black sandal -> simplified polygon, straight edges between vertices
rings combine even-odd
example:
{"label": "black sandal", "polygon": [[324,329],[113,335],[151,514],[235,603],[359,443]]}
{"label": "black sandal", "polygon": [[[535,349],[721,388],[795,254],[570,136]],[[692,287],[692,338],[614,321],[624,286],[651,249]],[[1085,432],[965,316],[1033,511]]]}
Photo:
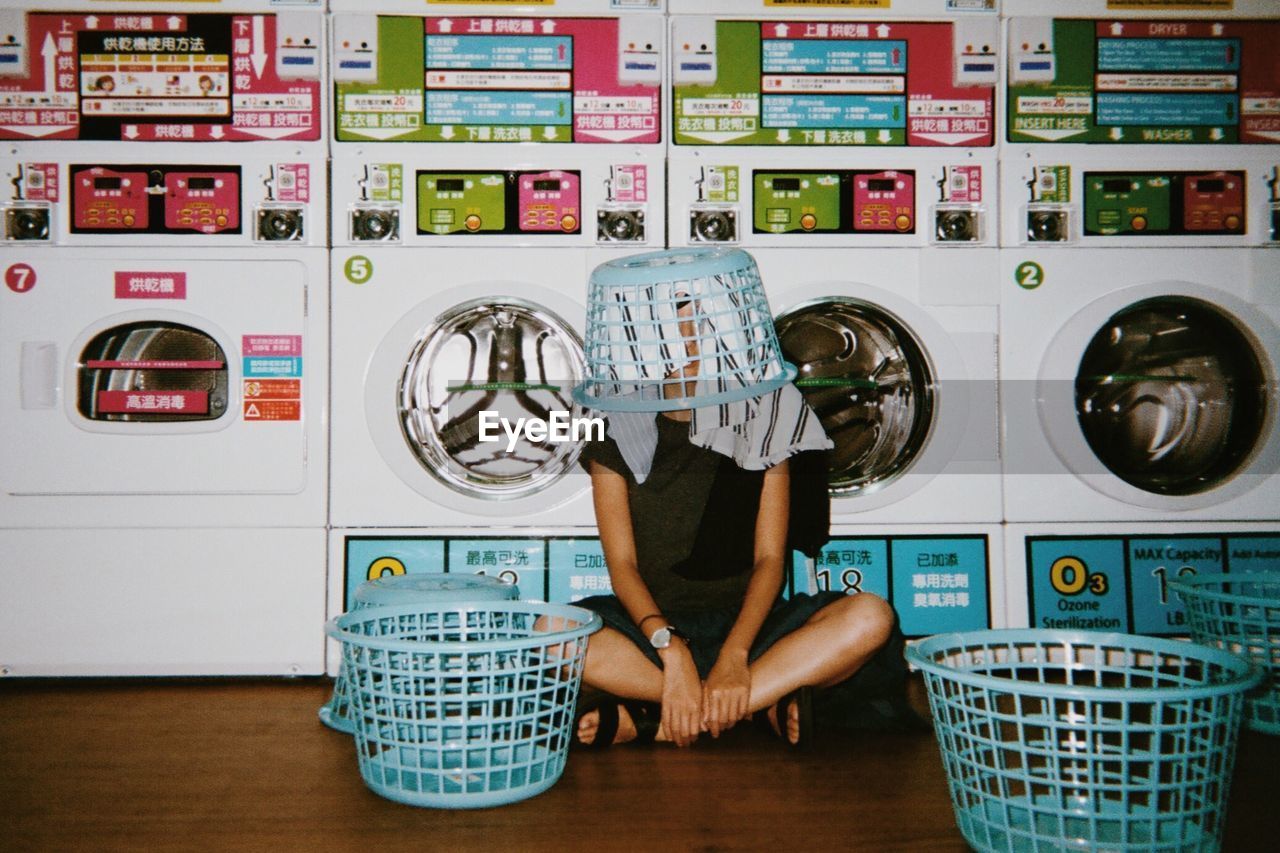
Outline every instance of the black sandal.
{"label": "black sandal", "polygon": [[[753,718],[758,727],[797,750],[806,751],[813,747],[815,740],[814,688],[806,685],[797,688],[784,696],[773,706],[777,729],[769,718],[768,709],[764,709]],[[793,702],[796,704],[799,731],[797,740],[792,742],[787,733],[788,709]]]}
{"label": "black sandal", "polygon": [[[626,709],[631,718],[638,737],[627,743],[650,744],[655,740],[661,721],[661,708],[659,704],[633,700],[628,700],[603,692],[594,692],[589,696],[581,697],[575,716],[571,745],[574,749],[591,750],[601,750],[613,746],[620,723],[619,706]],[[590,743],[583,743],[578,737],[577,731],[582,717],[593,711],[599,712],[598,725],[595,737]]]}

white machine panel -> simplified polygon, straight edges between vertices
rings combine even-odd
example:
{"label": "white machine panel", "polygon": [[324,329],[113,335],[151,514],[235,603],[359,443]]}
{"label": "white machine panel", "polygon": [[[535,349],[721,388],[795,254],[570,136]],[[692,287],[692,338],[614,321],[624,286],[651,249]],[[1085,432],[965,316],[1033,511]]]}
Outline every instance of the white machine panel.
{"label": "white machine panel", "polygon": [[141,528],[130,529],[0,530],[0,596],[5,602],[4,630],[0,631],[0,676],[187,675],[311,675],[323,671],[325,534],[323,529]]}
{"label": "white machine panel", "polygon": [[326,469],[324,414],[327,398],[327,319],[323,251],[288,260],[272,253],[263,258],[192,257],[192,250],[138,253],[121,250],[58,250],[16,255],[5,264],[6,289],[0,290],[0,336],[6,349],[0,383],[4,399],[13,401],[0,424],[0,497],[7,522],[35,526],[218,523],[266,526],[323,522]]}

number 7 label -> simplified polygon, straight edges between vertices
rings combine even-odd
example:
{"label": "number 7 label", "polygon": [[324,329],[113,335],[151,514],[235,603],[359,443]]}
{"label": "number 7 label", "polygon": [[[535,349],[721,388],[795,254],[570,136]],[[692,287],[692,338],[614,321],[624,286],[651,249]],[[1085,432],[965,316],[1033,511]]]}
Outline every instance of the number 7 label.
{"label": "number 7 label", "polygon": [[34,288],[37,280],[36,272],[30,265],[23,263],[17,263],[9,266],[5,272],[5,283],[10,290],[16,293],[24,293]]}

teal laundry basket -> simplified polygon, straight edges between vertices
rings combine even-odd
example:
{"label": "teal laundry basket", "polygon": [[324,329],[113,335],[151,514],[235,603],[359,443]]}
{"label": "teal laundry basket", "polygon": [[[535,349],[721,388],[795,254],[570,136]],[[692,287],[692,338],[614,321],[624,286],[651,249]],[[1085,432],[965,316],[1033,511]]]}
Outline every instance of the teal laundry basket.
{"label": "teal laundry basket", "polygon": [[1272,735],[1280,734],[1280,571],[1234,574],[1198,575],[1180,578],[1169,584],[1183,599],[1191,635],[1198,642],[1227,650],[1250,659],[1266,673],[1261,689],[1246,695],[1244,720],[1250,729]]}
{"label": "teal laundry basket", "polygon": [[574,400],[584,407],[606,412],[656,412],[722,405],[762,396],[794,380],[797,368],[783,360],[766,294],[754,259],[740,248],[694,247],[656,251],[614,259],[597,266],[590,275],[585,348],[588,375],[573,391]]}
{"label": "teal laundry basket", "polygon": [[1003,630],[937,635],[907,649],[907,659],[923,671],[957,823],[966,841],[978,851],[1214,851],[1219,849],[1245,692],[1258,682],[1261,673],[1248,662],[1227,652],[1188,642],[1120,634],[1034,630]]}
{"label": "teal laundry basket", "polygon": [[[389,575],[364,582],[355,590],[352,610],[367,607],[423,603],[450,603],[467,601],[514,600],[519,598],[518,586],[494,577],[474,574],[413,573],[401,575]],[[344,665],[341,662],[331,698],[319,709],[318,716],[323,723],[333,729],[349,734],[354,731],[354,722],[351,715],[350,688]]]}
{"label": "teal laundry basket", "polygon": [[446,808],[480,808],[510,803],[541,793],[559,780],[566,762],[588,637],[602,625],[599,616],[582,608],[529,601],[496,601],[459,604],[424,604],[356,609],[329,622],[327,632],[342,643],[343,659],[350,683],[354,736],[360,773],[368,788],[386,798],[413,805]]}

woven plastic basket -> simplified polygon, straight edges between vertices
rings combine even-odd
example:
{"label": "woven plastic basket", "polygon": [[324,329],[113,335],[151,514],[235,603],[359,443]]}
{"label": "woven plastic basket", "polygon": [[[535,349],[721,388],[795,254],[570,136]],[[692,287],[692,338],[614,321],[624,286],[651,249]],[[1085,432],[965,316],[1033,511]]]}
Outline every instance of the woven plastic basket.
{"label": "woven plastic basket", "polygon": [[1169,585],[1183,598],[1191,634],[1197,642],[1228,650],[1251,660],[1266,672],[1262,688],[1247,695],[1245,702],[1245,720],[1250,729],[1274,735],[1280,734],[1280,572],[1260,572],[1234,575],[1216,574],[1180,578]]}
{"label": "woven plastic basket", "polygon": [[518,801],[544,791],[558,780],[565,766],[588,636],[601,626],[600,617],[582,608],[526,601],[363,608],[331,620],[326,631],[341,642],[350,685],[359,771],[368,787],[384,797],[411,805],[450,808],[488,807]]}
{"label": "woven plastic basket", "polygon": [[[355,590],[352,610],[366,607],[426,603],[454,603],[471,601],[514,600],[520,598],[518,587],[491,576],[471,574],[415,573],[400,575],[389,575],[364,582]],[[317,712],[321,722],[333,729],[349,734],[354,731],[354,722],[351,715],[350,688],[344,664],[340,663],[331,698]]]}
{"label": "woven plastic basket", "polygon": [[966,842],[979,851],[1211,851],[1219,848],[1244,694],[1261,674],[1238,656],[1192,643],[1119,634],[1025,630],[1003,630],[933,636],[906,650],[908,660],[923,670],[957,822]]}
{"label": "woven plastic basket", "polygon": [[661,411],[725,404],[763,395],[793,380],[797,369],[782,359],[771,313],[754,258],[740,249],[693,248],[644,253],[599,264],[591,274],[586,335],[587,379],[573,390],[574,399],[581,405],[601,411]]}

